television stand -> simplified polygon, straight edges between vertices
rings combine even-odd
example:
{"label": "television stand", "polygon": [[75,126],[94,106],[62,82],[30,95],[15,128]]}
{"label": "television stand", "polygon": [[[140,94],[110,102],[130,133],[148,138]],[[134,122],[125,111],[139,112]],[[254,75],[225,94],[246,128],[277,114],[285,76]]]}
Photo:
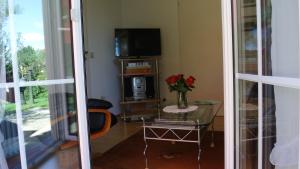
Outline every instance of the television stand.
{"label": "television stand", "polygon": [[160,114],[160,102],[159,79],[159,64],[158,57],[139,57],[133,58],[122,58],[118,59],[120,66],[121,95],[120,108],[121,108],[122,118],[126,121],[131,120],[133,116],[135,120],[137,116],[140,117],[151,117],[156,116]]}

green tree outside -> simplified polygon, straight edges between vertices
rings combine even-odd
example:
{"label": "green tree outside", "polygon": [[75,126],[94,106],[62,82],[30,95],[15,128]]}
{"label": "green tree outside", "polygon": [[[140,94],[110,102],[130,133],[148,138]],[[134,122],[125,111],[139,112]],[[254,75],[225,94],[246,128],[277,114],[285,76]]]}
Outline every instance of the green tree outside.
{"label": "green tree outside", "polygon": [[[44,50],[34,49],[33,47],[29,46],[24,47],[22,41],[21,34],[17,34],[17,46],[18,50],[17,52],[19,73],[19,77],[23,80],[27,81],[42,80],[46,80],[45,52]],[[7,29],[8,9],[8,5],[6,0],[0,0],[0,66],[5,66],[6,82],[13,82],[13,70],[11,57],[10,50],[9,35],[6,29]],[[32,105],[26,105],[30,95],[29,88],[21,88],[21,93],[23,97],[24,102],[22,106],[23,110],[25,109],[29,109],[33,107],[40,107],[44,108],[48,107],[48,96],[46,88],[38,86],[40,87],[33,87],[31,88],[34,104]],[[15,111],[15,107],[14,103],[7,102],[6,103],[6,98],[0,98],[0,99],[4,99],[5,103],[5,112],[11,112]],[[21,13],[21,8],[15,6],[14,13],[16,14]]]}

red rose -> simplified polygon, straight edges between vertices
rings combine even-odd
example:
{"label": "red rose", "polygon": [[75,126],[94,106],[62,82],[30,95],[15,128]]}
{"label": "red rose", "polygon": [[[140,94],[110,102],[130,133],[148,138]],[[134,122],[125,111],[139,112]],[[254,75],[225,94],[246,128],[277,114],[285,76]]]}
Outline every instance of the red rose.
{"label": "red rose", "polygon": [[178,76],[173,75],[169,77],[166,79],[167,84],[172,85],[170,84],[175,84],[177,82],[178,78]]}
{"label": "red rose", "polygon": [[192,76],[189,76],[186,80],[186,82],[187,86],[191,87],[194,83],[196,79]]}

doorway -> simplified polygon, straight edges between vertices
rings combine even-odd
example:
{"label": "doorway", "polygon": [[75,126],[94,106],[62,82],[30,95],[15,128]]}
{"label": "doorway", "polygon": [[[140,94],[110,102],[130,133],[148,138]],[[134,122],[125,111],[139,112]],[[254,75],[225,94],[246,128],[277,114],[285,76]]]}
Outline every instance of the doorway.
{"label": "doorway", "polygon": [[[114,30],[117,28],[160,28],[161,32],[162,54],[159,58],[159,83],[161,97],[160,100],[163,106],[176,101],[176,93],[171,93],[165,81],[167,77],[173,74],[182,73],[187,76],[192,75],[196,78],[196,88],[187,94],[190,101],[201,99],[223,100],[222,72],[221,21],[221,6],[220,2],[214,1],[200,2],[200,1],[170,0],[165,1],[153,0],[144,0],[140,1],[128,0],[101,0],[99,1],[84,1],[85,17],[85,49],[87,50],[86,61],[87,83],[88,97],[106,100],[111,102],[114,106],[110,111],[117,116],[122,117],[123,113],[120,103],[121,97],[121,91],[120,64],[114,53]],[[92,152],[98,157],[114,149],[117,143],[121,143],[140,131],[141,122],[133,122],[123,124],[123,119],[118,120],[119,129],[112,127],[108,134],[98,139],[91,142],[92,146]],[[218,114],[215,120],[215,129],[222,132],[223,128],[223,111],[221,110]],[[107,139],[109,135],[120,140]],[[127,127],[134,124],[133,130]],[[111,145],[107,145],[107,142],[115,142]],[[115,130],[120,132],[115,136]],[[140,153],[138,157],[143,157]],[[133,121],[138,118],[132,118]]]}

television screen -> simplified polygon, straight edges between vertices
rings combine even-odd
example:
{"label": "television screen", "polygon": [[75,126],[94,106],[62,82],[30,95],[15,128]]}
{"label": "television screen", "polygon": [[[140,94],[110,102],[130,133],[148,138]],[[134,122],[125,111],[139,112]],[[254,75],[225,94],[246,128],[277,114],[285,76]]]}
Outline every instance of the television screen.
{"label": "television screen", "polygon": [[115,56],[119,57],[144,56],[160,56],[161,54],[161,42],[160,29],[115,29]]}

